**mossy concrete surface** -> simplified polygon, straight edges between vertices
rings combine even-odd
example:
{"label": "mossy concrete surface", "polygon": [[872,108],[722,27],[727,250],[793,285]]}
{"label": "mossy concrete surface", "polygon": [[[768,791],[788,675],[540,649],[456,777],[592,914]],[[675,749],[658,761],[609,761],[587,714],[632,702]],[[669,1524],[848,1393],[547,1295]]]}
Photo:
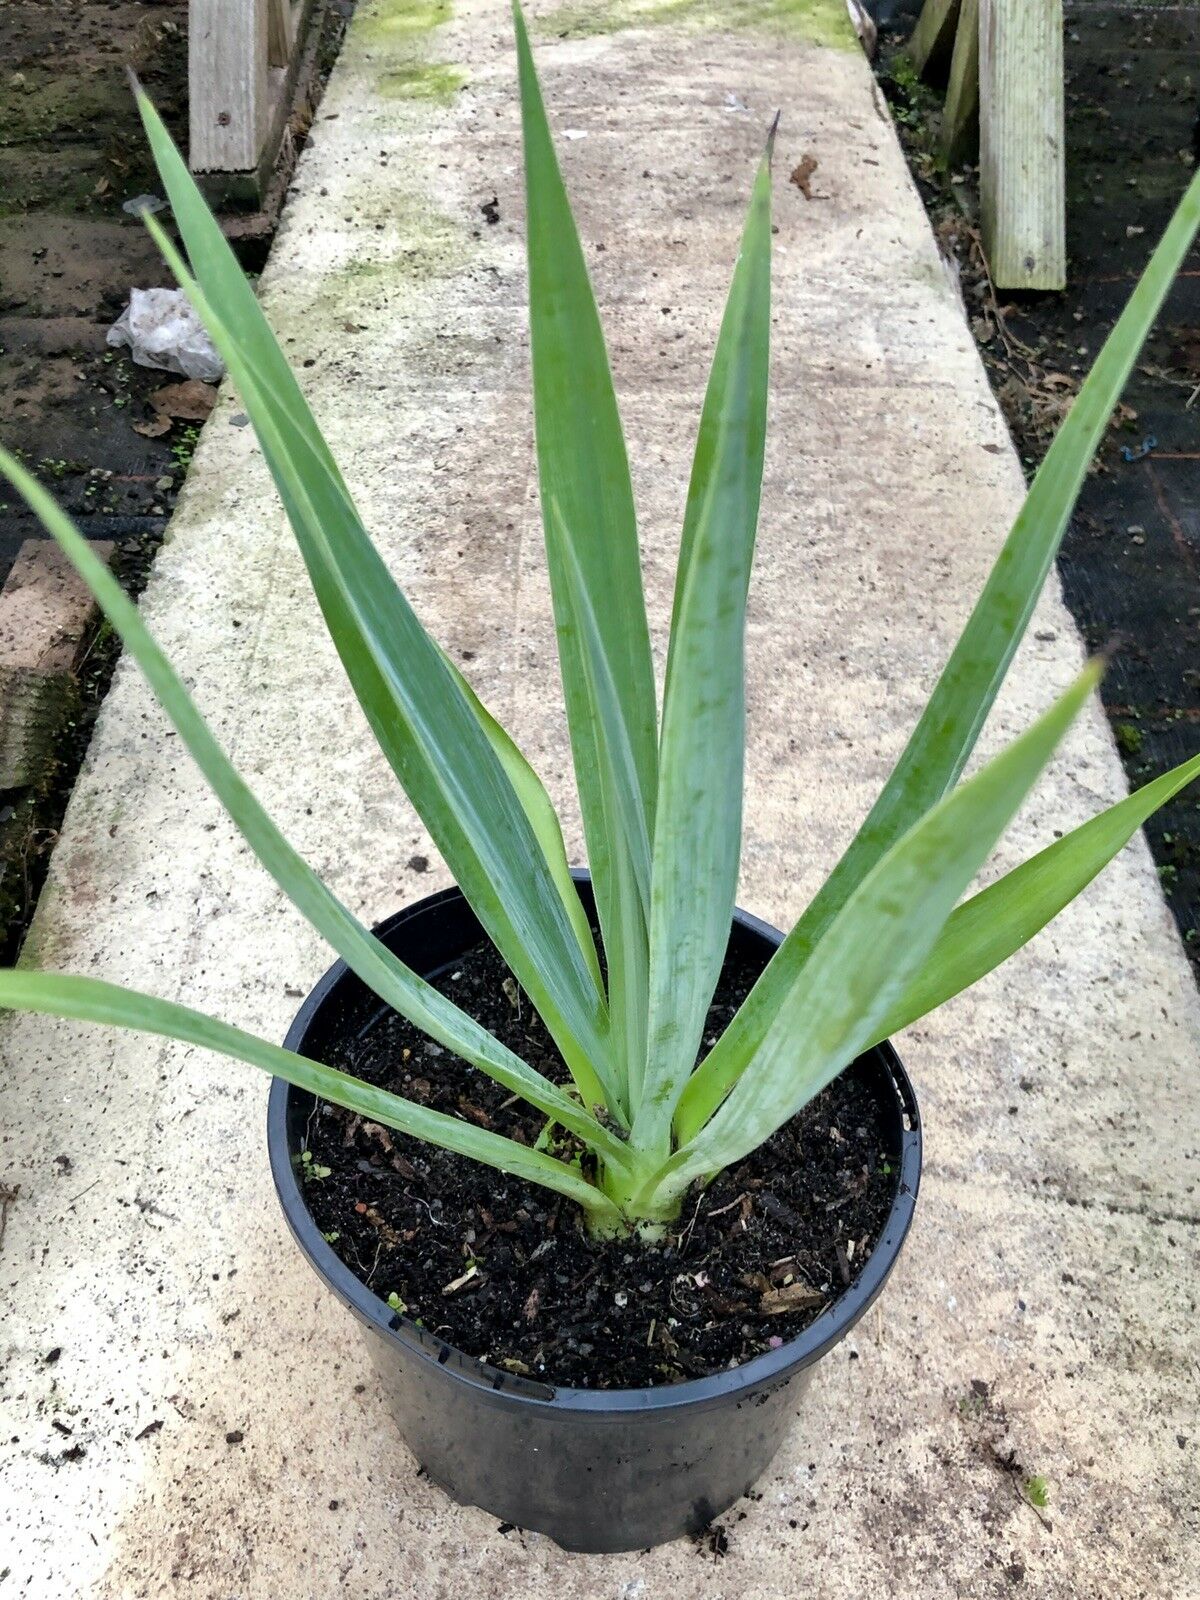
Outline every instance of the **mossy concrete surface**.
{"label": "mossy concrete surface", "polygon": [[541,9],[540,30],[544,35],[561,38],[619,32],[630,28],[672,26],[707,33],[738,29],[780,34],[790,39],[843,48],[857,47],[857,39],[845,4],[838,0],[566,0]]}
{"label": "mossy concrete surface", "polygon": [[[2,1027],[4,1231],[0,1589],[38,1600],[251,1600],[520,1595],[569,1600],[1085,1597],[1197,1594],[1195,1325],[1200,1005],[1142,842],[1013,964],[900,1040],[926,1114],[927,1166],[915,1229],[883,1300],[824,1366],[760,1494],[726,1516],[727,1554],[680,1543],[646,1555],[580,1558],[447,1501],[397,1441],[354,1325],[299,1262],[275,1207],[263,1151],[264,1083],[243,1068],[161,1042],[23,1018]],[[865,61],[804,31],[680,19],[559,36],[554,6],[536,6],[540,65],[610,338],[638,488],[651,616],[660,652],[695,424],[749,183],[769,120],[780,106],[771,431],[750,627],[749,754],[743,905],[787,925],[837,857],[902,744],[1020,502],[1022,477]],[[579,857],[537,515],[527,381],[519,132],[505,0],[468,0],[444,18],[391,3],[359,14],[315,126],[262,290],[370,524],[422,616],[533,755],[565,812],[571,853]],[[446,880],[404,865],[433,851],[354,710],[235,395],[224,395],[204,436],[143,608],[242,770],[311,861],[364,917],[380,916]],[[128,664],[120,670],[68,816],[31,946],[37,960],[181,998],[276,1039],[330,956],[251,862]],[[1006,865],[1122,794],[1122,772],[1101,713],[1089,711],[998,857]],[[1078,670],[1082,648],[1052,582],[984,741],[989,748],[1024,725]],[[460,91],[393,97],[382,85],[423,65],[464,74]],[[807,154],[818,160],[807,200],[787,176]],[[1044,1477],[1048,1504],[1031,1506],[1023,1485]]]}

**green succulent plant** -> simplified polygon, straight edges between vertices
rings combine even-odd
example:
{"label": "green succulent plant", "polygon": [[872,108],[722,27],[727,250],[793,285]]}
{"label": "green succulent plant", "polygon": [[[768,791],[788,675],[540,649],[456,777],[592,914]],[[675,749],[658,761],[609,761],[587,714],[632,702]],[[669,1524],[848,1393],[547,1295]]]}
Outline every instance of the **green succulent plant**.
{"label": "green succulent plant", "polygon": [[1076,896],[1150,814],[1200,773],[1198,755],[1055,842],[971,898],[962,898],[1101,675],[1093,662],[1045,715],[967,781],[960,778],[1044,584],[1076,496],[1135,358],[1200,222],[1200,178],[1194,180],[1046,457],[974,610],[891,777],[834,871],[784,941],[725,1032],[698,1064],[705,1017],[725,959],[738,873],[743,779],[745,609],[759,507],[768,384],[771,224],[770,139],[758,170],[701,416],[683,526],[661,712],[650,649],[629,469],[602,331],[519,9],[515,13],[524,137],[533,389],[543,520],[566,711],[605,966],[570,875],[558,819],[538,776],[417,617],[369,538],[329,449],[244,276],[153,108],[139,91],[141,113],[191,268],[152,216],[143,218],[226,362],[290,519],[327,626],[376,739],[486,932],[544,1022],[565,1064],[558,1083],[519,1058],[383,946],[297,855],[228,760],[132,603],[51,497],[10,454],[0,464],[88,583],[218,797],[265,868],[345,962],[387,1004],[570,1134],[574,1158],[519,1143],[383,1090],[182,1006],[93,979],[21,969],[0,972],[0,1005],[151,1031],[237,1057],[375,1121],[554,1190],[578,1203],[595,1233],[661,1226],[677,1214],[686,1190],[754,1150],[864,1050],[947,1000],[1010,956]]}

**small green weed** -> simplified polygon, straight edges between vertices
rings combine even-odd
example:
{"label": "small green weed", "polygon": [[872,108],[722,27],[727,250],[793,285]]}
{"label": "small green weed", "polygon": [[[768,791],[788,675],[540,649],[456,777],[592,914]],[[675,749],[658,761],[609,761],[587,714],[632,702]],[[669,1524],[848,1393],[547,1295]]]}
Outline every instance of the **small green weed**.
{"label": "small green weed", "polygon": [[1034,1475],[1025,1480],[1022,1486],[1022,1491],[1025,1497],[1034,1508],[1045,1509],[1049,1503],[1049,1487],[1046,1477],[1039,1475]]}

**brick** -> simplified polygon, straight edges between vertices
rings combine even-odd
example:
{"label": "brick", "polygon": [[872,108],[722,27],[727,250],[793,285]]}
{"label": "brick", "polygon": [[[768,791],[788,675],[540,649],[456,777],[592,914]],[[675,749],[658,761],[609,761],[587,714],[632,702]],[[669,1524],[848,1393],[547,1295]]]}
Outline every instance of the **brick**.
{"label": "brick", "polygon": [[[34,539],[23,543],[0,595],[0,792],[35,785],[45,770],[63,721],[75,699],[74,670],[97,608],[90,592],[59,547],[52,540]],[[113,544],[97,542],[93,547],[105,560],[111,559]]]}

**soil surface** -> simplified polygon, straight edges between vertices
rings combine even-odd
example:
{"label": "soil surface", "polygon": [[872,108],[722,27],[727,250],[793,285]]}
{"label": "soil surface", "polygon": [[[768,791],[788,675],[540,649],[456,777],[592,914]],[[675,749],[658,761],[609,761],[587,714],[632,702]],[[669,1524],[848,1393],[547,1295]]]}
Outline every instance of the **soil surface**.
{"label": "soil surface", "polygon": [[[752,1156],[685,1200],[677,1228],[658,1246],[630,1239],[596,1242],[584,1233],[578,1208],[554,1194],[388,1130],[323,1101],[312,1119],[302,1172],[311,1213],[343,1261],[379,1296],[461,1351],[516,1373],[583,1388],[645,1387],[700,1377],[745,1361],[799,1334],[859,1273],[888,1215],[896,1183],[885,1125],[863,1073],[852,1067]],[[329,1061],[356,1076],[531,1145],[541,1136],[545,1119],[395,1014],[369,1019]],[[469,951],[436,985],[524,1059],[558,1082],[566,1070],[543,1026],[489,943]],[[706,1039],[724,1030],[761,969],[740,960],[728,964],[709,1015]]]}
{"label": "soil surface", "polygon": [[[957,261],[972,329],[1027,471],[1032,474],[1192,175],[1197,155],[1200,41],[1200,6],[1064,0],[1068,286],[1062,294],[1021,295],[995,291],[988,280],[978,234],[977,168],[969,165],[950,172],[937,148],[941,95],[917,81],[902,51],[920,7],[917,0],[878,0],[882,45],[875,65],[945,255]],[[1063,542],[1058,565],[1066,598],[1089,647],[1119,645],[1101,691],[1132,788],[1138,787],[1200,750],[1200,247],[1194,246],[1146,345]],[[1165,892],[1194,965],[1200,973],[1200,799],[1194,787],[1155,815],[1145,827]]]}
{"label": "soil surface", "polygon": [[[163,414],[151,402],[179,376],[135,365],[126,350],[107,347],[106,332],[128,302],[131,288],[169,287],[171,277],[139,217],[122,209],[127,200],[161,193],[125,72],[135,70],[177,140],[187,148],[187,0],[4,0],[0,14],[0,439],[49,487],[87,537],[116,543],[115,571],[132,594],[140,591],[163,535],[199,435],[209,394],[175,406],[162,432]],[[62,815],[119,653],[119,643],[102,625],[83,656],[76,707],[34,789],[0,796],[0,963],[14,960],[27,927]],[[297,101],[291,127],[294,148],[299,148],[353,7],[353,0],[323,0],[316,78]],[[25,540],[44,537],[39,522],[0,480],[0,584]],[[270,243],[273,216],[226,215],[222,217],[248,270],[260,267]]]}
{"label": "soil surface", "polygon": [[[131,286],[148,288],[169,282],[156,248],[138,218],[122,211],[124,200],[160,192],[125,75],[126,65],[135,68],[177,138],[186,133],[186,5],[128,0],[11,0],[0,11],[0,346],[0,428],[6,443],[48,484],[90,537],[155,543],[160,538],[196,432],[183,427],[159,439],[143,438],[130,425],[148,416],[147,399],[170,375],[139,367],[104,343],[107,330],[127,303]],[[40,525],[11,494],[0,495],[0,581],[24,539],[41,536]]]}

